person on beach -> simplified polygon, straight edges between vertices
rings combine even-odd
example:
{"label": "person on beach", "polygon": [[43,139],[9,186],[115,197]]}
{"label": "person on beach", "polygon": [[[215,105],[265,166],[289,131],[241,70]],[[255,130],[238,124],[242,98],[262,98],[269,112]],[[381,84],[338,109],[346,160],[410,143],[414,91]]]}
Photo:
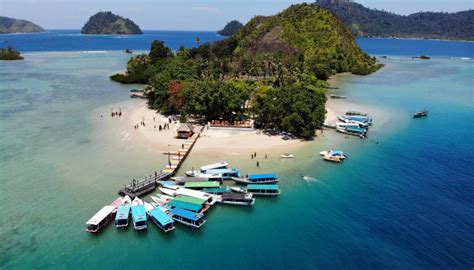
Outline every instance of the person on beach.
{"label": "person on beach", "polygon": [[251,159],[253,159],[253,154],[251,154]]}
{"label": "person on beach", "polygon": [[259,167],[259,161],[256,162],[257,167]]}
{"label": "person on beach", "polygon": [[265,152],[265,159],[267,159],[267,154]]}
{"label": "person on beach", "polygon": [[255,151],[254,153],[254,157],[256,157],[257,156]]}
{"label": "person on beach", "polygon": [[163,126],[159,125],[159,131],[162,131],[162,127]]}

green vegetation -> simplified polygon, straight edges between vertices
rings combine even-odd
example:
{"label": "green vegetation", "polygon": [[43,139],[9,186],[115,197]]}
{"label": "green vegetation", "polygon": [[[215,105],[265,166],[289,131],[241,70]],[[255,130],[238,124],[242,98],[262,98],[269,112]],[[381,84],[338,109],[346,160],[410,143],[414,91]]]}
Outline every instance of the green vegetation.
{"label": "green vegetation", "polygon": [[15,33],[21,33],[40,32],[44,32],[44,29],[37,25],[29,21],[23,20],[19,20],[17,19],[0,16],[0,34]]}
{"label": "green vegetation", "polygon": [[15,50],[10,46],[6,47],[8,48],[1,48],[0,51],[0,60],[22,60],[24,59],[19,52]]}
{"label": "green vegetation", "polygon": [[165,114],[181,114],[185,120],[188,116],[205,120],[227,120],[231,122],[249,118],[254,118],[259,128],[274,128],[287,131],[305,139],[312,139],[315,130],[323,125],[325,114],[325,81],[329,76],[342,72],[351,72],[355,74],[368,74],[380,68],[376,61],[360,50],[350,32],[335,16],[323,9],[306,4],[292,6],[278,15],[270,17],[255,17],[236,34],[229,38],[190,49],[181,48],[174,54],[160,41],[153,42],[149,55],[134,56],[128,63],[126,73],[113,75],[110,79],[124,83],[148,83],[145,93],[148,98],[149,106]]}
{"label": "green vegetation", "polygon": [[122,18],[121,16],[116,15],[109,11],[105,12],[99,12],[91,17],[90,17],[89,21],[85,24],[81,31],[82,34],[112,34],[129,35],[133,35],[142,34],[142,32],[138,25],[129,19]]}
{"label": "green vegetation", "polygon": [[437,12],[421,12],[405,16],[399,15],[385,11],[367,8],[357,3],[347,0],[319,0],[315,4],[335,13],[351,30],[354,35],[363,37],[367,36],[388,37],[413,38],[448,39],[463,40],[474,40],[474,10],[470,10],[453,13]]}
{"label": "green vegetation", "polygon": [[235,34],[240,31],[240,30],[243,26],[243,24],[238,21],[234,20],[230,22],[221,30],[217,32],[219,33],[217,34],[224,36],[231,36]]}

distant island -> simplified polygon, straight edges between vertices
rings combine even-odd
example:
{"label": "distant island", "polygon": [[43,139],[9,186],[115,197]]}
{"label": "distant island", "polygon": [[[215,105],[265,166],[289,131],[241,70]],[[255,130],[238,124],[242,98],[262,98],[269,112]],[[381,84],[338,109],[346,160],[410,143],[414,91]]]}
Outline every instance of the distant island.
{"label": "distant island", "polygon": [[44,32],[45,30],[39,26],[29,21],[5,17],[0,16],[0,34],[17,33],[25,33],[40,32]]}
{"label": "distant island", "polygon": [[25,59],[21,56],[20,52],[17,51],[10,46],[6,47],[8,48],[1,48],[0,51],[0,60],[21,60]]}
{"label": "distant island", "polygon": [[129,35],[138,35],[142,34],[142,31],[137,24],[135,24],[132,20],[124,18],[120,16],[116,15],[109,11],[104,12],[99,12],[91,17],[90,17],[89,21],[85,24],[81,31],[82,34],[106,34]]}
{"label": "distant island", "polygon": [[237,33],[243,26],[243,24],[238,21],[234,20],[230,22],[222,29],[217,32],[219,35],[226,36],[231,36]]}
{"label": "distant island", "polygon": [[453,13],[437,12],[421,12],[405,16],[399,15],[386,11],[367,8],[360,4],[347,0],[318,0],[315,5],[322,7],[336,14],[351,30],[354,35],[360,37],[387,37],[410,38],[438,39],[461,40],[474,40],[474,10],[470,10]]}
{"label": "distant island", "polygon": [[324,9],[307,4],[294,5],[274,16],[267,17],[259,16],[255,17],[236,34],[226,39],[212,43],[207,43],[193,49],[181,48],[174,54],[162,41],[154,41],[149,54],[144,54],[133,57],[128,61],[126,74],[113,74],[110,79],[123,83],[147,83],[145,94],[150,108],[155,109],[166,115],[179,114],[183,122],[189,117],[207,121],[222,120],[232,123],[253,119],[258,128],[272,128],[289,132],[300,138],[307,139],[313,138],[316,129],[321,128],[325,119],[326,81],[331,75],[344,72],[363,75],[377,71],[382,66],[359,48],[351,33],[336,16]]}

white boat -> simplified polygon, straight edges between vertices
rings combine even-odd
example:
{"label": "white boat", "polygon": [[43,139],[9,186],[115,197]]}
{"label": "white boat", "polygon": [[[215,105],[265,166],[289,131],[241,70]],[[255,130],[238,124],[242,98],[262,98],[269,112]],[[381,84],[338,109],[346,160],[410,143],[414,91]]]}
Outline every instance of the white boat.
{"label": "white boat", "polygon": [[173,197],[161,194],[156,194],[156,196],[151,196],[151,199],[156,203],[162,205],[166,204],[174,199]]}
{"label": "white boat", "polygon": [[176,196],[176,190],[167,188],[159,188],[159,189],[162,193],[173,197]]}
{"label": "white boat", "polygon": [[244,188],[240,187],[230,187],[232,191],[239,193],[247,192],[246,191]]}
{"label": "white boat", "polygon": [[148,202],[144,202],[145,211],[148,213],[152,210],[156,208],[152,205],[152,204]]}
{"label": "white boat", "polygon": [[220,162],[218,163],[202,166],[200,169],[201,172],[204,173],[208,170],[223,169],[228,169],[226,168],[230,165],[226,162]]}
{"label": "white boat", "polygon": [[282,158],[294,158],[294,155],[292,154],[283,154],[279,156]]}
{"label": "white boat", "polygon": [[131,206],[131,199],[127,194],[122,200],[122,204],[118,207],[115,218],[115,226],[118,228],[125,228],[128,226]]}
{"label": "white boat", "polygon": [[131,205],[132,201],[130,197],[127,195],[123,197],[122,201],[122,205]]}
{"label": "white boat", "polygon": [[96,233],[103,228],[112,220],[113,220],[114,214],[115,209],[114,206],[108,205],[109,206],[105,206],[86,222],[87,227],[88,228],[84,231],[92,233]]}
{"label": "white boat", "polygon": [[332,150],[322,151],[319,154],[322,156],[333,156],[338,157],[342,159],[343,159],[347,158],[347,154],[346,156],[343,151],[339,150],[334,150],[330,149]]}

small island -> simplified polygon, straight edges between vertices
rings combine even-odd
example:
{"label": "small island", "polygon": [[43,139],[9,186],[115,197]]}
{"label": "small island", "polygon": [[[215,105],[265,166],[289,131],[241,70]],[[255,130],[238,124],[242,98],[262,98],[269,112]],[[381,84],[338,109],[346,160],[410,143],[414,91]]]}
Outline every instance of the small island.
{"label": "small island", "polygon": [[148,84],[143,95],[148,98],[149,107],[165,115],[180,115],[183,122],[189,119],[199,119],[203,122],[222,121],[231,125],[238,125],[253,120],[257,128],[285,131],[299,138],[310,140],[314,137],[316,130],[322,127],[326,112],[325,108],[327,80],[332,75],[345,72],[362,75],[369,74],[378,70],[381,66],[375,59],[362,51],[348,29],[330,12],[316,6],[305,4],[294,5],[275,16],[266,17],[260,16],[254,18],[237,33],[229,38],[212,43],[207,43],[193,49],[181,48],[174,54],[162,41],[154,41],[149,54],[143,54],[133,57],[128,61],[126,74],[113,74],[110,79],[123,83],[141,83]]}
{"label": "small island", "polygon": [[240,30],[243,26],[243,24],[238,21],[234,20],[230,22],[223,28],[223,29],[217,32],[219,35],[224,36],[231,36],[235,34],[240,31]]}
{"label": "small island", "polygon": [[129,19],[116,15],[109,11],[104,12],[99,12],[91,17],[90,17],[89,21],[85,24],[81,31],[82,34],[99,34],[122,35],[141,35],[142,31],[139,26]]}
{"label": "small island", "polygon": [[0,60],[22,60],[24,59],[21,55],[19,51],[17,51],[10,46],[6,47],[8,48],[1,48],[0,51]]}
{"label": "small island", "polygon": [[16,19],[7,17],[0,16],[0,34],[19,33],[25,33],[44,32],[45,30],[41,27],[29,21]]}

